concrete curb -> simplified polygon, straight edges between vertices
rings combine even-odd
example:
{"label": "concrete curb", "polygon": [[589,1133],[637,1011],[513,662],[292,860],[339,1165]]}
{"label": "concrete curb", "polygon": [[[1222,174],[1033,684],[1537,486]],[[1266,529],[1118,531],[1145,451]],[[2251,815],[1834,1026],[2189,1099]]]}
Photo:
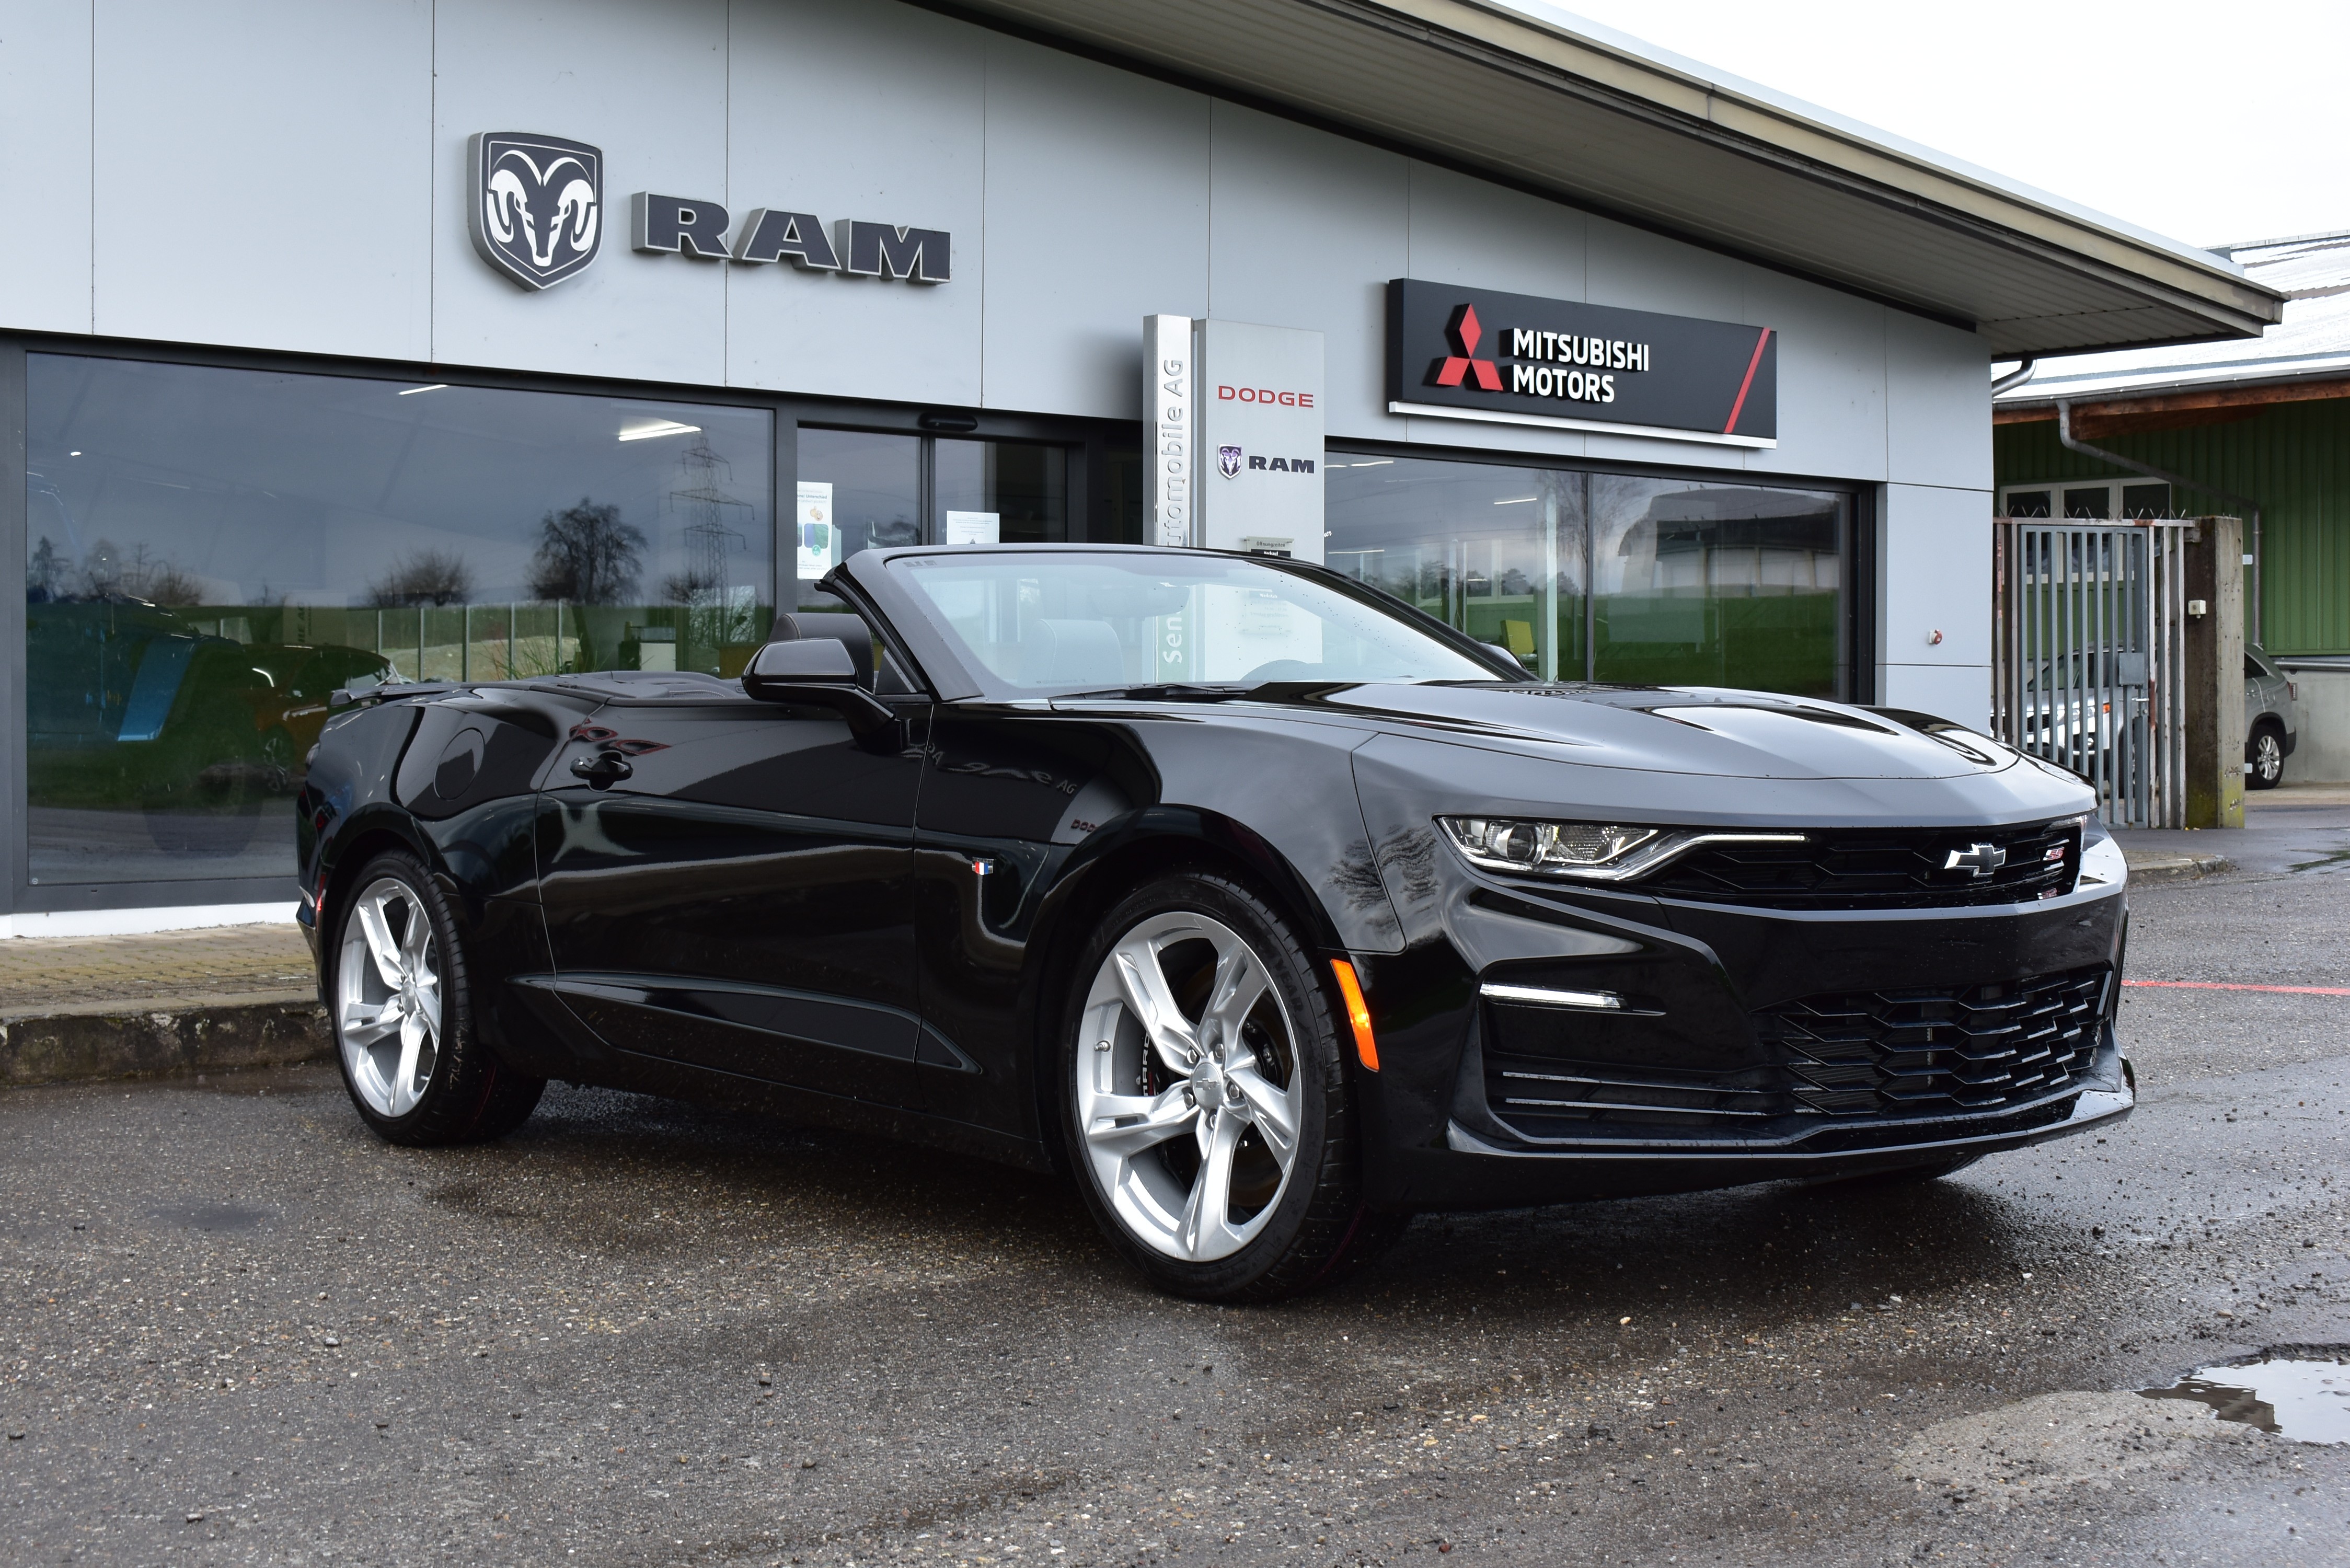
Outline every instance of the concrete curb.
{"label": "concrete curb", "polygon": [[2191,880],[2233,869],[2231,862],[2223,856],[2207,852],[2125,853],[2130,881],[2139,883]]}
{"label": "concrete curb", "polygon": [[0,1019],[0,1085],[14,1085],[295,1064],[321,1059],[332,1051],[325,1009],[307,996],[291,1000],[244,1001],[223,1005],[113,1004],[102,1011],[80,1007]]}

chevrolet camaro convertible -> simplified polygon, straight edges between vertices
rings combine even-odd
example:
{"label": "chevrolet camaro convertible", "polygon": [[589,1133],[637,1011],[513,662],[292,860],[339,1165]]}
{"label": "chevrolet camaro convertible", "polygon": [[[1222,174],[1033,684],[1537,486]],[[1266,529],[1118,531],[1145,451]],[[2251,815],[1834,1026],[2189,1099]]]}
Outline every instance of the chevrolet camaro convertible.
{"label": "chevrolet camaro convertible", "polygon": [[742,679],[646,671],[352,692],[328,724],[300,798],[302,907],[358,1113],[385,1138],[418,1146],[500,1136],[522,1122],[549,1078],[719,1101],[1069,1173],[1113,1243],[1160,1288],[1211,1300],[1266,1300],[1312,1285],[1375,1251],[1417,1211],[1524,1205],[1794,1179],[1818,1183],[1930,1179],[1993,1152],[2118,1121],[2135,1096],[2114,1028],[2125,935],[2125,867],[2077,777],[1929,716],[1729,690],[1567,685],[1533,680],[1507,655],[1336,573],[1276,559],[1114,545],[869,549],[825,578],[842,613],[784,615]]}

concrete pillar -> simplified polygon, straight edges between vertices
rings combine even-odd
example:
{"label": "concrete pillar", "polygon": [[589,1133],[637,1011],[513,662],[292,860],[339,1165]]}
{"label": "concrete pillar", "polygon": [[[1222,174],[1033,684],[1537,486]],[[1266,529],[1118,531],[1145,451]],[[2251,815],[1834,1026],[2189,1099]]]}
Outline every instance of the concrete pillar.
{"label": "concrete pillar", "polygon": [[2245,739],[2242,523],[2235,517],[2204,517],[2190,533],[2185,549],[2185,597],[2189,604],[2183,639],[2185,716],[2185,826],[2191,828],[2243,828]]}

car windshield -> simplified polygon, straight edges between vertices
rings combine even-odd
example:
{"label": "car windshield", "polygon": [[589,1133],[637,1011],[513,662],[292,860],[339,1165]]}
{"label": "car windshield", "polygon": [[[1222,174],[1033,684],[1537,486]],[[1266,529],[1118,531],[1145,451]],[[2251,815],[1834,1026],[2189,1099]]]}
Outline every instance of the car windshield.
{"label": "car windshield", "polygon": [[896,557],[888,566],[971,662],[1009,687],[1039,691],[1125,690],[1141,686],[1248,687],[1273,681],[1390,682],[1495,680],[1507,678],[1409,620],[1309,576],[1252,561],[1209,555],[1005,552]]}

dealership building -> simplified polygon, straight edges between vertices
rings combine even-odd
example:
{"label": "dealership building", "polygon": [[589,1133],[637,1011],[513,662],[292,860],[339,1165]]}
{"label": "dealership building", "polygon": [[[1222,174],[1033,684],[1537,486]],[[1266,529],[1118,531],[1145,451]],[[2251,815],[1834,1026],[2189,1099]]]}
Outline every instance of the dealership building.
{"label": "dealership building", "polygon": [[1324,562],[1505,647],[1544,680],[1742,685],[1984,720],[1991,652],[1993,360],[2259,335],[2282,297],[2233,265],[1536,5],[1480,1],[673,0],[673,4],[57,0],[15,6],[0,38],[0,201],[16,232],[0,265],[0,543],[26,563],[26,593],[3,603],[1,919],[14,934],[140,929],[291,914],[293,792],[333,689],[382,680],[488,680],[598,669],[740,670],[779,608],[818,605],[815,578],[868,544],[1144,540],[1274,551]]}

